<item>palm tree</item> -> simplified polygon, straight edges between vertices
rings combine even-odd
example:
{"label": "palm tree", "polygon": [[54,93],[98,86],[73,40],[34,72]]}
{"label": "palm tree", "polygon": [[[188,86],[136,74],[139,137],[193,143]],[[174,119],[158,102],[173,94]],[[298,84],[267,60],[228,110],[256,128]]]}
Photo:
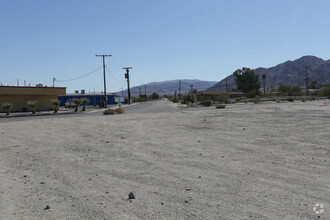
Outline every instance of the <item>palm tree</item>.
{"label": "palm tree", "polygon": [[82,98],[82,101],[83,107],[82,111],[85,111],[86,109],[86,105],[91,101],[87,98]]}
{"label": "palm tree", "polygon": [[57,99],[52,99],[51,102],[54,106],[54,113],[57,113],[58,111],[58,107],[60,103],[61,102]]}
{"label": "palm tree", "polygon": [[74,98],[73,101],[75,104],[75,111],[73,112],[77,112],[78,110],[79,105],[82,103],[82,100],[77,98]]}
{"label": "palm tree", "polygon": [[28,107],[29,105],[32,109],[32,114],[35,114],[36,112],[36,108],[38,104],[38,101],[32,100],[34,101],[27,101]]}
{"label": "palm tree", "polygon": [[266,74],[263,74],[262,77],[264,84],[264,95],[265,93],[266,89],[265,85],[266,86],[265,82],[266,76]]}
{"label": "palm tree", "polygon": [[6,110],[6,115],[9,116],[10,114],[10,110],[12,109],[13,105],[10,103],[2,103],[1,107]]}

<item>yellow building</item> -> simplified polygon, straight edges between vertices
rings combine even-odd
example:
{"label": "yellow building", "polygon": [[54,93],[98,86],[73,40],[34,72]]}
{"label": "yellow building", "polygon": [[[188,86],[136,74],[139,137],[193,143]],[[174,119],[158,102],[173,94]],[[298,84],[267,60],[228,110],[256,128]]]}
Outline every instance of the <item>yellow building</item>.
{"label": "yellow building", "polygon": [[27,101],[38,101],[37,110],[38,111],[50,110],[55,107],[51,104],[51,99],[57,99],[59,95],[66,95],[66,87],[29,87],[7,86],[0,86],[0,112],[5,112],[1,107],[1,103],[7,102],[13,104],[13,108],[11,111],[29,111],[33,110],[27,105]]}

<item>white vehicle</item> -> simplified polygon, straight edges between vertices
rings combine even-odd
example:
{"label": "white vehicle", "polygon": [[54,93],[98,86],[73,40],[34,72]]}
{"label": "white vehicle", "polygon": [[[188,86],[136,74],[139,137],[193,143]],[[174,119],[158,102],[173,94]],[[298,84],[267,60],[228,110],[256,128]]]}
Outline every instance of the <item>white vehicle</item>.
{"label": "white vehicle", "polygon": [[75,103],[70,100],[68,100],[65,104],[65,108],[74,108],[76,106]]}

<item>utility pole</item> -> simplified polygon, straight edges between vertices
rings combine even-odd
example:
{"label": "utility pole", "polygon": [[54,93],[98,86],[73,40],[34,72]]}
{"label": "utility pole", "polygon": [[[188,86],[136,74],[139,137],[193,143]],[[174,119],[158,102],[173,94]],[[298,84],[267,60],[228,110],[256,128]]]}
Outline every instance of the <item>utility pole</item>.
{"label": "utility pole", "polygon": [[104,81],[104,98],[105,102],[104,103],[104,107],[107,108],[107,102],[106,87],[106,82],[105,67],[105,57],[109,56],[113,56],[111,55],[95,55],[98,57],[103,57],[103,65]]}
{"label": "utility pole", "polygon": [[146,88],[146,83],[145,85],[145,101],[147,101],[147,97]]}
{"label": "utility pole", "polygon": [[308,74],[308,67],[305,68],[306,76],[305,80],[306,82],[306,96],[308,96],[308,86],[309,82],[307,81],[309,81]]}
{"label": "utility pole", "polygon": [[226,85],[226,93],[228,93],[228,86],[227,79],[228,79],[227,76],[225,80],[227,81],[225,81]]}
{"label": "utility pole", "polygon": [[53,79],[53,87],[55,87],[55,83],[56,79],[54,77]]}
{"label": "utility pole", "polygon": [[131,94],[130,91],[129,76],[129,70],[133,68],[131,67],[124,67],[123,69],[127,70],[126,71],[125,77],[127,80],[128,94],[128,104],[130,105]]}
{"label": "utility pole", "polygon": [[181,81],[179,81],[179,101],[181,101]]}

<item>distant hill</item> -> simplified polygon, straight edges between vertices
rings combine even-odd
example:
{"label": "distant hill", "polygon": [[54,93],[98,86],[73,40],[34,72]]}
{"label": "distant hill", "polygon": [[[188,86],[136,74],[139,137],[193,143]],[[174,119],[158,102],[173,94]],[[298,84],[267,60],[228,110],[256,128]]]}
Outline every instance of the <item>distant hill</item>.
{"label": "distant hill", "polygon": [[[175,80],[159,82],[154,82],[146,84],[147,94],[148,95],[149,95],[155,92],[159,94],[160,95],[169,94],[173,94],[176,90],[178,94],[179,92],[179,81],[181,81],[181,93],[184,93],[190,90],[190,85],[193,85],[193,89],[194,88],[198,90],[205,90],[210,87],[214,86],[217,82],[215,81],[204,81],[198,80],[183,79],[179,80]],[[139,85],[141,86],[136,86],[131,88],[131,95],[134,96],[138,96],[139,94],[139,87],[141,90],[141,94],[145,94],[145,85]],[[123,90],[124,94],[127,94],[127,90]],[[116,92],[119,96],[122,92]]]}
{"label": "distant hill", "polygon": [[[305,68],[308,67],[309,82],[316,81],[320,84],[330,83],[330,60],[324,60],[320,58],[313,56],[304,56],[296,60],[284,62],[274,67],[266,68],[259,68],[255,69],[255,73],[259,74],[259,79],[262,87],[263,83],[261,75],[266,73],[266,88],[269,89],[278,87],[281,84],[296,86],[305,87]],[[226,90],[226,78],[227,82],[228,88],[236,88],[236,86],[233,75],[231,75],[222,80],[215,85],[206,90]]]}

